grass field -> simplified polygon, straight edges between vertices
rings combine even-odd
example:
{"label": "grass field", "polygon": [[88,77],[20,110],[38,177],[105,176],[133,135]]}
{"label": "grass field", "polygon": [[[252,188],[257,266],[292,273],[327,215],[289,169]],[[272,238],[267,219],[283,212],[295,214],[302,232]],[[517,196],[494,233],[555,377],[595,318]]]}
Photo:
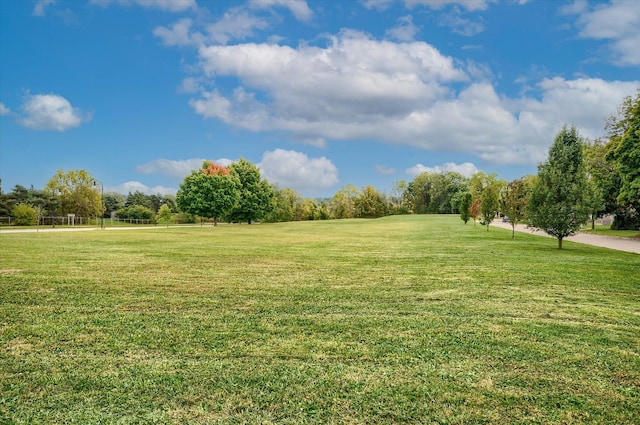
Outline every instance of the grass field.
{"label": "grass field", "polygon": [[0,423],[18,424],[241,423],[306,424],[320,423],[521,424],[637,424],[640,417],[640,256],[566,242],[560,252],[554,239],[519,233],[512,241],[511,231],[464,224],[455,216],[405,216],[380,219],[231,226],[61,233],[0,234]]}

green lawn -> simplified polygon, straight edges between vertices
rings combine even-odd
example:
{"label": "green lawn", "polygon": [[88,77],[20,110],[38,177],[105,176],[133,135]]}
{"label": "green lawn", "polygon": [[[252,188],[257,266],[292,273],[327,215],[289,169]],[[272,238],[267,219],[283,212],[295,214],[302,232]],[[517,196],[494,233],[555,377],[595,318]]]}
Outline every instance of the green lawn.
{"label": "green lawn", "polygon": [[253,225],[60,233],[0,234],[0,423],[111,424],[183,423],[364,424],[390,423],[443,424],[583,424],[637,424],[640,413],[640,256],[567,242],[560,252],[556,240],[520,232],[513,241],[509,230],[465,225],[455,216],[406,216],[378,219]]}

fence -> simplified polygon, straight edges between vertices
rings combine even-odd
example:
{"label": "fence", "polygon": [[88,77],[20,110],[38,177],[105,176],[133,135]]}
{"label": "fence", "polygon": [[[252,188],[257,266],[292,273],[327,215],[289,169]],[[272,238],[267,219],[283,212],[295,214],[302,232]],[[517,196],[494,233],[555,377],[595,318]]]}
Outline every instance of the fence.
{"label": "fence", "polygon": [[[60,216],[47,216],[45,217],[39,217],[38,225],[45,226],[68,226],[72,227],[78,225],[92,225],[101,226],[101,218],[97,217]],[[153,220],[145,219],[133,219],[111,218],[103,219],[105,224],[110,224],[110,225],[122,223],[127,224],[154,224]],[[15,225],[15,219],[12,217],[5,216],[0,218],[0,225],[7,226],[11,226]]]}

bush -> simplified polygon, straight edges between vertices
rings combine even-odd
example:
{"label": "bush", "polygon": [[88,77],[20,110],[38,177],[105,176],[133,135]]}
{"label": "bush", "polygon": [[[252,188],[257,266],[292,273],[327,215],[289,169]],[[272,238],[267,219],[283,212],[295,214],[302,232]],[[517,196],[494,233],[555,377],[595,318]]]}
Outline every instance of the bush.
{"label": "bush", "polygon": [[196,219],[194,215],[184,212],[179,212],[173,216],[173,219],[174,223],[179,224],[189,224],[196,223]]}
{"label": "bush", "polygon": [[117,217],[124,219],[138,219],[154,221],[155,217],[155,213],[150,209],[146,207],[139,205],[135,205],[120,209],[116,212]]}
{"label": "bush", "polygon": [[12,215],[14,216],[16,225],[31,226],[38,224],[38,214],[36,209],[32,205],[26,204],[17,204],[12,211]]}

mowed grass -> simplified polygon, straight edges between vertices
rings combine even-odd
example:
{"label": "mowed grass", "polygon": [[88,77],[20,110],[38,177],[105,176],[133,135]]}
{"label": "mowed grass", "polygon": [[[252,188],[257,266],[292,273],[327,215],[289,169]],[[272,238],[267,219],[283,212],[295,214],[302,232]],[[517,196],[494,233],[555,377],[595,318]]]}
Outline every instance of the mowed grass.
{"label": "mowed grass", "polygon": [[437,424],[574,423],[637,424],[640,417],[640,256],[567,242],[560,252],[555,240],[522,233],[511,239],[511,231],[464,224],[456,216],[403,216],[380,219],[119,231],[13,234],[0,234],[0,423],[73,423],[314,424],[404,423]]}

